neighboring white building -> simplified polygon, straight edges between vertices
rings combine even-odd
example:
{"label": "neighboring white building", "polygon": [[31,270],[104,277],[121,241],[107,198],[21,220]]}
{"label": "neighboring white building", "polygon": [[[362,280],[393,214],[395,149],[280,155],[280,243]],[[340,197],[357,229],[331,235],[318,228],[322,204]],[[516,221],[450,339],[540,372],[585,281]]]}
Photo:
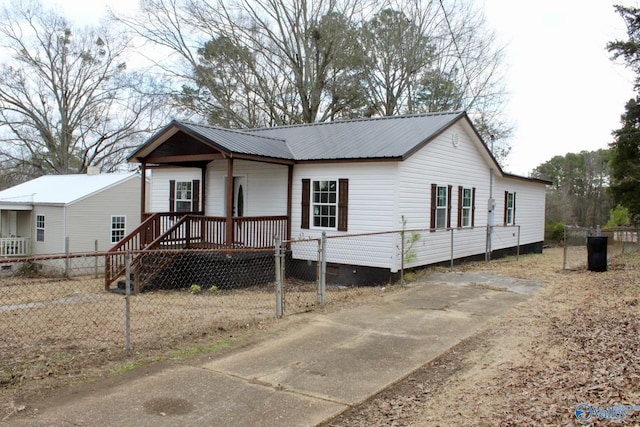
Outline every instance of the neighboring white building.
{"label": "neighboring white building", "polygon": [[59,175],[43,176],[7,189],[0,192],[0,257],[22,257],[27,256],[61,254],[67,251],[75,253],[90,252],[99,251],[107,251],[140,224],[141,200],[141,184],[140,173],[129,173]]}
{"label": "neighboring white building", "polygon": [[[409,229],[431,229],[415,249],[416,257],[409,267],[439,263],[450,259],[450,229],[456,229],[455,259],[484,255],[488,243],[496,253],[516,246],[519,238],[521,252],[541,252],[544,238],[545,192],[547,181],[517,176],[504,172],[490,152],[465,112],[453,112],[330,122],[237,131],[196,124],[174,121],[132,153],[128,160],[151,170],[150,212],[195,212],[216,218],[226,234],[217,240],[218,244],[257,246],[255,237],[241,233],[240,220],[276,217],[286,221],[285,238],[318,238],[324,231],[330,236],[398,230],[404,217]],[[355,247],[342,247],[331,252],[329,262],[377,268],[393,273],[399,270],[398,236],[390,234],[364,240]],[[294,246],[293,258],[315,260],[315,255],[297,253]],[[494,229],[488,242],[486,228],[491,225],[501,226]],[[265,234],[256,226],[255,234]]]}

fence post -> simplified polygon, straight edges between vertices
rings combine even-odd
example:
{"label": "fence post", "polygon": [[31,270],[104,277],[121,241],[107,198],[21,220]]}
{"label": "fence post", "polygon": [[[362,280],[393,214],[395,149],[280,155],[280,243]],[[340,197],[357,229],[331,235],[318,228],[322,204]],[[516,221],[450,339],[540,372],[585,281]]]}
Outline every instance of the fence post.
{"label": "fence post", "polygon": [[65,239],[65,267],[64,275],[65,277],[69,277],[70,264],[70,260],[69,256],[70,252],[69,238],[68,235]]}
{"label": "fence post", "polygon": [[565,224],[563,232],[563,270],[567,270],[567,227]]}
{"label": "fence post", "polygon": [[130,309],[131,281],[131,271],[132,257],[129,251],[125,256],[125,272],[126,276],[125,283],[125,349],[128,356],[131,350],[130,323]]}
{"label": "fence post", "polygon": [[282,285],[282,274],[283,270],[282,266],[283,262],[282,255],[281,238],[277,236],[274,238],[275,256],[275,264],[276,286],[276,317],[282,317],[283,315]]}
{"label": "fence post", "polygon": [[516,259],[519,260],[520,250],[520,240],[521,226],[519,225],[517,225],[518,232],[517,233],[517,248]]}
{"label": "fence post", "polygon": [[400,282],[403,286],[405,284],[404,279],[404,262],[405,256],[404,252],[405,228],[406,223],[404,220],[402,224],[402,229],[400,233],[401,240],[400,247],[400,256],[401,260],[400,273]]}
{"label": "fence post", "polygon": [[319,301],[320,306],[325,304],[326,288],[326,247],[327,241],[326,232],[323,231],[321,238],[319,242],[320,268],[320,276],[318,293]]}
{"label": "fence post", "polygon": [[98,277],[98,258],[97,254],[98,250],[98,240],[96,239],[94,243],[94,250],[95,254],[94,259],[94,279],[97,279]]}
{"label": "fence post", "polygon": [[450,269],[453,270],[454,266],[454,229],[452,228],[449,230],[451,231],[450,242]]}

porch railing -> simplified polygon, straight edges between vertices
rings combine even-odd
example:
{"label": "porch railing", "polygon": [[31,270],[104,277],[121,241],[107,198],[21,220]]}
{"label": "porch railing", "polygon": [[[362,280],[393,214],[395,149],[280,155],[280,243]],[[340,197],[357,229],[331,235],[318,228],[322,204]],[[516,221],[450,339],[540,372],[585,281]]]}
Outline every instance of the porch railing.
{"label": "porch railing", "polygon": [[0,256],[27,256],[31,255],[31,238],[15,237],[7,237],[5,238],[0,238]]}
{"label": "porch railing", "polygon": [[105,266],[105,289],[109,289],[111,283],[124,273],[125,256],[128,251],[167,249],[241,248],[266,248],[273,247],[274,237],[278,237],[283,240],[287,239],[288,220],[286,216],[242,217],[233,218],[233,242],[226,243],[226,218],[181,213],[155,213],[147,216],[143,223],[110,250],[114,254],[106,257]]}

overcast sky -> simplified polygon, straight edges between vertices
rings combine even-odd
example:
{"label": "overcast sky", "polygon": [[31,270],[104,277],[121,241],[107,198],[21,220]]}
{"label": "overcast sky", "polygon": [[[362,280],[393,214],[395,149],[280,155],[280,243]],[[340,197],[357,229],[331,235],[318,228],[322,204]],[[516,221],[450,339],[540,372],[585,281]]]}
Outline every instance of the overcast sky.
{"label": "overcast sky", "polygon": [[613,62],[605,48],[607,42],[617,39],[626,39],[626,31],[623,19],[614,11],[613,4],[630,2],[603,0],[537,0],[533,3],[510,0],[477,0],[484,3],[486,18],[504,42],[508,44],[508,60],[510,67],[508,86],[511,92],[509,113],[516,126],[512,152],[508,159],[506,169],[525,176],[535,167],[556,155],[605,148],[612,140],[611,131],[620,127],[620,119],[625,104],[633,95],[633,75],[621,65]]}
{"label": "overcast sky", "polygon": [[[633,96],[632,85],[633,75],[620,64],[613,63],[605,47],[608,41],[626,38],[624,22],[614,11],[613,5],[617,3],[634,4],[628,1],[594,0],[539,0],[526,2],[514,0],[473,0],[484,9],[487,20],[497,33],[501,42],[508,45],[506,58],[509,68],[507,85],[510,92],[508,115],[515,125],[512,153],[507,160],[506,171],[526,176],[532,169],[556,155],[605,148],[612,140],[611,131],[618,128],[626,101]],[[68,17],[77,24],[95,24],[105,12],[105,3],[117,11],[130,10],[137,4],[137,0],[44,0],[45,4],[60,4]]]}

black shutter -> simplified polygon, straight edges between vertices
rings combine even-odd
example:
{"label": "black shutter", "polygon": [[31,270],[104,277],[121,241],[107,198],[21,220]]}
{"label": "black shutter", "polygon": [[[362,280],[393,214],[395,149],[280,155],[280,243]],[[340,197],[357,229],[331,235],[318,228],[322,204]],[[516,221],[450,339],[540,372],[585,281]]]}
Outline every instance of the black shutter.
{"label": "black shutter", "polygon": [[192,183],[192,212],[196,212],[200,211],[200,180],[193,180]]}
{"label": "black shutter", "polygon": [[451,214],[452,200],[451,202],[452,194],[452,185],[448,185],[447,207],[447,219],[446,224],[447,228],[451,228]]}
{"label": "black shutter", "polygon": [[474,186],[472,189],[472,201],[471,220],[471,226],[474,227],[475,225],[475,216],[476,196],[476,189]]}
{"label": "black shutter", "polygon": [[302,184],[301,207],[301,229],[309,229],[310,209],[310,198],[311,188],[309,179],[302,179]]}
{"label": "black shutter", "polygon": [[431,184],[431,206],[430,211],[431,209],[430,224],[430,231],[435,231],[436,222],[437,194],[437,184]]}
{"label": "black shutter", "polygon": [[507,224],[507,220],[508,202],[508,191],[505,191],[504,194],[504,218],[503,222],[506,227]]}
{"label": "black shutter", "polygon": [[338,210],[338,225],[337,227],[338,231],[347,231],[348,225],[348,179],[339,179]]}
{"label": "black shutter", "polygon": [[463,204],[463,191],[464,191],[462,186],[458,186],[458,202],[457,223],[457,227],[459,228],[463,226],[462,222]]}
{"label": "black shutter", "polygon": [[516,213],[516,192],[514,192],[513,195],[513,199],[512,218],[512,224],[516,225],[516,219],[515,221]]}
{"label": "black shutter", "polygon": [[170,180],[169,183],[169,204],[170,204],[169,208],[169,212],[174,212],[175,210],[175,193],[176,181],[174,180]]}

